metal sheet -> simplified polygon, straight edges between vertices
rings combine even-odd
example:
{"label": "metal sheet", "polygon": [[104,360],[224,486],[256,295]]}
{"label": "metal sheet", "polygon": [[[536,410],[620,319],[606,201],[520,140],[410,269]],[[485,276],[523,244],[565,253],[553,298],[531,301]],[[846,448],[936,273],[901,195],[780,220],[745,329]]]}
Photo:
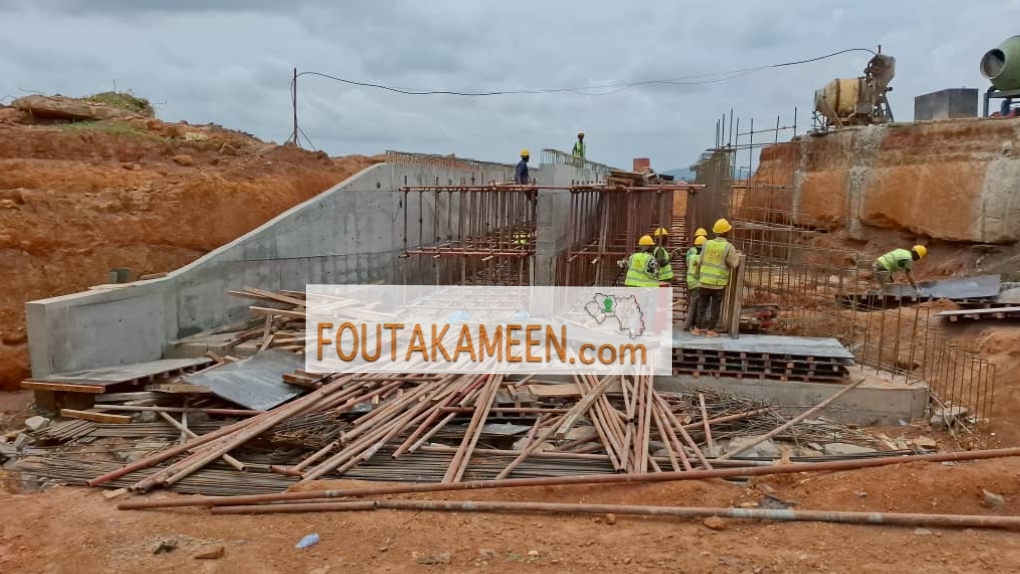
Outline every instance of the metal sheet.
{"label": "metal sheet", "polygon": [[710,351],[723,351],[778,355],[789,355],[846,359],[853,359],[853,354],[833,338],[823,338],[763,335],[742,335],[737,339],[732,339],[727,336],[722,336],[715,338],[697,337],[685,331],[673,331],[673,348],[705,350]]}
{"label": "metal sheet", "polygon": [[284,383],[282,379],[282,374],[291,373],[303,367],[304,363],[302,356],[293,353],[272,349],[232,363],[200,373],[183,377],[187,382],[209,388],[216,395],[243,407],[255,410],[268,410],[304,393],[304,389]]}
{"label": "metal sheet", "polygon": [[[993,297],[999,294],[1001,287],[1001,275],[982,275],[978,276],[925,282],[919,282],[918,286],[922,296],[935,298],[958,299]],[[910,285],[897,284],[887,289],[886,294],[896,296],[914,296],[915,292]]]}
{"label": "metal sheet", "polygon": [[169,359],[76,371],[72,372],[55,374],[32,380],[42,382],[76,384],[85,384],[107,386],[147,378],[180,370],[201,366],[212,363],[212,359],[201,357],[199,358]]}
{"label": "metal sheet", "polygon": [[1007,314],[1020,312],[1020,306],[1014,306],[1010,307],[1000,307],[984,309],[965,309],[939,312],[936,316],[941,317],[979,315],[986,315],[993,316],[997,314],[1005,313]]}
{"label": "metal sheet", "polygon": [[482,428],[482,432],[488,434],[494,435],[511,436],[523,433],[529,431],[532,427],[530,426],[518,425],[507,423],[487,423]]}

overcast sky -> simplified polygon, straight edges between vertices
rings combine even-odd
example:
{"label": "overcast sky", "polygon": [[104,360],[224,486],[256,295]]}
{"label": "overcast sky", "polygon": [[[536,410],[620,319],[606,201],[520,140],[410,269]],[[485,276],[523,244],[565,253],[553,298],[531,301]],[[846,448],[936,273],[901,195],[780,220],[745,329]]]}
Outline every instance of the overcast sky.
{"label": "overcast sky", "polygon": [[[986,87],[977,67],[982,54],[1019,30],[1020,0],[980,3],[961,0],[871,0],[860,2],[813,0],[645,1],[553,0],[388,0],[343,3],[327,0],[0,0],[0,97],[25,95],[24,90],[77,96],[112,89],[129,90],[156,103],[161,119],[220,124],[283,143],[292,128],[289,83],[293,67],[368,82],[427,90],[511,90],[576,87],[710,74],[815,57],[847,48],[877,46],[898,59],[891,105],[898,121],[911,121],[915,95],[950,87]],[[310,142],[333,155],[370,154],[393,149],[514,162],[520,147],[570,149],[577,129],[586,131],[590,159],[628,168],[633,157],[648,156],[659,170],[688,166],[713,142],[716,119],[733,108],[745,127],[753,115],[756,125],[792,124],[794,107],[799,107],[799,132],[809,125],[814,91],[833,78],[860,76],[870,55],[857,52],[810,64],[756,72],[727,81],[696,85],[664,84],[633,88],[595,97],[568,93],[479,97],[400,95],[306,75],[299,80],[299,120]]]}

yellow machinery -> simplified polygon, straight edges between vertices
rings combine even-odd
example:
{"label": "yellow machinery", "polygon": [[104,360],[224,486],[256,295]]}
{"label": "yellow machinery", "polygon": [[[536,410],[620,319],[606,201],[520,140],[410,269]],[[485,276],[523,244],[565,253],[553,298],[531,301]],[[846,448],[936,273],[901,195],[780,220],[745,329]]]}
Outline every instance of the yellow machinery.
{"label": "yellow machinery", "polygon": [[893,89],[888,86],[895,74],[895,58],[882,54],[879,47],[879,52],[870,60],[864,72],[864,76],[852,79],[836,79],[830,82],[823,88],[815,92],[815,113],[823,128],[873,124],[893,121],[893,116],[885,94]]}

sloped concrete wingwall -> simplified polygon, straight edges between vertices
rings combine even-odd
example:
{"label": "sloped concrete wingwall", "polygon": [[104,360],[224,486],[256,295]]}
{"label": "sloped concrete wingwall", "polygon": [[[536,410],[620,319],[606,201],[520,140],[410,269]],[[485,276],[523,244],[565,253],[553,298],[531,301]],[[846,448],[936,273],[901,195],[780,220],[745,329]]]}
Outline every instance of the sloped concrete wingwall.
{"label": "sloped concrete wingwall", "polygon": [[[449,233],[445,229],[433,229],[435,204],[429,199],[404,205],[403,185],[443,185],[512,180],[513,167],[487,164],[475,170],[396,163],[374,165],[312,199],[293,208],[247,234],[160,279],[29,302],[26,307],[32,376],[161,359],[167,346],[179,338],[247,317],[250,301],[227,295],[227,291],[249,286],[272,290],[280,289],[303,290],[307,283],[405,282],[414,283],[420,278],[407,274],[399,257],[407,241],[412,244]],[[440,204],[437,209],[444,212],[448,206]]]}
{"label": "sloped concrete wingwall", "polygon": [[948,241],[984,243],[1008,243],[1020,240],[1020,120],[980,118],[884,125],[846,129],[818,136],[801,136],[798,140],[764,149],[756,178],[791,187],[777,206],[777,195],[748,196],[744,201],[750,206],[765,207],[766,200],[775,209],[797,213],[802,224],[830,227],[846,227],[854,234],[859,234],[864,226],[895,229]]}

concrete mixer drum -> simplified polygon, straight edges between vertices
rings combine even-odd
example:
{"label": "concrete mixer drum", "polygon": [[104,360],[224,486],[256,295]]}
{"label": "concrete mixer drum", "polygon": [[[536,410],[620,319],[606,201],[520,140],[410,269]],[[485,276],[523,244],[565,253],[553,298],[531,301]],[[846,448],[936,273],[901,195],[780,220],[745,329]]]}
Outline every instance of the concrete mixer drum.
{"label": "concrete mixer drum", "polygon": [[893,121],[893,117],[886,94],[893,89],[888,86],[895,74],[895,58],[881,53],[880,51],[868,62],[863,76],[852,79],[837,79],[832,81],[823,88],[815,92],[815,116],[823,130],[833,127],[842,127],[854,125],[866,125]]}

